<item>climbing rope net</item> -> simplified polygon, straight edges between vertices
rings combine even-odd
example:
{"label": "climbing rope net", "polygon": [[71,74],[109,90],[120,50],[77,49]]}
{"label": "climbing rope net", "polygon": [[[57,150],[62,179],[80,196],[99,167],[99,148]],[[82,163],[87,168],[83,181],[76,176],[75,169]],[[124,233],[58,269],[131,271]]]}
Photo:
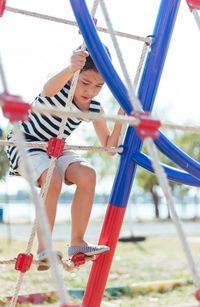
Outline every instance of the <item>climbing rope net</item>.
{"label": "climbing rope net", "polygon": [[[56,160],[62,153],[64,149],[83,150],[87,150],[123,153],[123,145],[116,148],[87,146],[66,145],[62,138],[67,119],[68,117],[72,116],[80,119],[112,121],[122,123],[123,127],[119,142],[119,145],[123,143],[123,139],[126,131],[126,126],[130,125],[135,127],[138,134],[146,143],[149,154],[152,160],[152,164],[159,183],[162,189],[170,210],[172,218],[183,246],[197,289],[196,297],[200,301],[200,277],[193,257],[181,224],[178,216],[176,212],[172,195],[165,172],[159,161],[158,153],[153,141],[153,139],[159,136],[158,128],[169,129],[176,129],[196,133],[200,133],[200,127],[180,125],[162,122],[151,117],[150,113],[145,113],[137,96],[136,90],[147,53],[151,45],[151,38],[129,34],[114,30],[104,0],[95,0],[92,8],[91,15],[94,19],[98,5],[100,5],[106,22],[107,28],[96,26],[98,31],[110,34],[114,46],[116,51],[126,84],[131,102],[134,110],[130,116],[116,116],[98,115],[85,112],[74,112],[71,107],[72,101],[80,72],[76,72],[73,77],[65,108],[47,107],[31,105],[25,102],[18,96],[14,96],[9,93],[2,62],[0,58],[0,74],[3,87],[3,92],[0,96],[0,103],[4,116],[10,120],[13,126],[16,142],[0,140],[0,146],[17,146],[23,160],[32,199],[36,209],[36,217],[27,246],[25,253],[19,254],[17,258],[6,260],[0,260],[0,264],[15,264],[15,269],[20,271],[15,290],[9,306],[16,306],[18,296],[25,272],[30,268],[31,264],[39,264],[39,262],[33,259],[31,251],[38,223],[42,233],[43,240],[54,278],[56,282],[58,295],[62,306],[70,306],[69,302],[69,298],[62,280],[58,264],[58,260],[54,254],[49,226],[44,210],[43,205],[47,196],[49,186],[55,165]],[[62,120],[57,138],[50,139],[49,142],[25,142],[24,136],[20,130],[18,120],[27,120],[29,112],[34,112],[45,113],[62,117]],[[32,169],[27,156],[26,147],[46,148],[48,156],[51,156],[51,162],[48,171],[45,184],[41,189],[40,195],[38,195],[31,175]],[[131,39],[137,40],[144,43],[136,74],[133,83],[129,75],[117,40],[117,36],[125,37]],[[4,11],[20,14],[73,26],[77,26],[76,22],[11,7],[6,6],[6,0],[0,0],[0,17],[3,16]],[[81,260],[76,258],[72,259],[59,260],[65,270],[70,271],[82,262],[91,260],[91,256]],[[187,2],[200,30],[200,18],[197,10],[200,9],[200,1],[187,1]],[[87,50],[84,41],[80,50]]]}

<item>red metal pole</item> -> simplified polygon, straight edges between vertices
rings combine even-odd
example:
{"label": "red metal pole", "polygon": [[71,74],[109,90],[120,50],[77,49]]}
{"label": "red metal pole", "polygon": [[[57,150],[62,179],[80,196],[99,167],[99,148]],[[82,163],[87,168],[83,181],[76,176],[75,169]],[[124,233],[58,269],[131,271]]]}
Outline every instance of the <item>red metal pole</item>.
{"label": "red metal pole", "polygon": [[82,306],[87,307],[96,307],[100,306],[108,276],[114,254],[118,240],[125,213],[126,207],[117,207],[110,204],[109,203],[108,207],[103,226],[101,234],[99,241],[99,244],[103,244],[110,247],[110,251],[106,254],[97,256],[97,258],[92,267],[85,294],[83,300]]}

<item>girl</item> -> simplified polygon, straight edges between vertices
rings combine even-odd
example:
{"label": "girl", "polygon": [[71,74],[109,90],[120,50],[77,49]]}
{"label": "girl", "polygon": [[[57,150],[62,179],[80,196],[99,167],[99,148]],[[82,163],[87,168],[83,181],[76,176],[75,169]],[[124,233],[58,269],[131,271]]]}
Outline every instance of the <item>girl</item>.
{"label": "girl", "polygon": [[[71,241],[68,250],[69,257],[79,253],[83,253],[87,255],[94,255],[104,253],[109,251],[109,247],[105,246],[92,245],[85,241],[84,238],[90,215],[94,198],[96,178],[94,169],[80,156],[75,152],[71,150],[64,150],[62,156],[57,158],[52,178],[44,205],[47,217],[52,231],[54,226],[58,199],[60,194],[63,182],[68,185],[75,184],[76,189],[71,209]],[[73,109],[75,110],[99,113],[104,113],[103,109],[100,103],[94,99],[99,93],[104,85],[104,81],[87,51],[76,50],[72,55],[70,59],[70,64],[63,70],[48,81],[45,85],[41,93],[36,99],[34,103],[49,106],[65,107],[67,101],[71,80],[75,72],[80,70],[80,74],[72,103]],[[57,116],[52,116],[48,114],[29,113],[29,121],[19,124],[25,136],[27,142],[42,141],[49,141],[50,138],[57,137],[59,129],[59,125],[62,119]],[[39,187],[43,187],[50,162],[50,158],[46,153],[46,149],[34,148],[27,148],[27,149],[33,168],[33,176],[34,180]],[[117,147],[121,128],[121,124],[116,123],[112,132],[109,131],[105,121],[99,120],[93,122],[96,133],[103,147]],[[10,145],[8,152],[12,174],[26,176],[23,167],[23,162],[21,161],[16,147]],[[79,126],[82,120],[74,118],[68,118],[66,124],[63,137],[66,138]],[[44,248],[41,234],[38,228],[38,241],[37,260],[47,262],[47,257]],[[48,266],[39,265],[38,270],[48,269]],[[14,140],[12,132],[8,136],[8,140]],[[120,107],[118,114],[125,114]],[[58,257],[62,258],[61,252],[56,252]]]}

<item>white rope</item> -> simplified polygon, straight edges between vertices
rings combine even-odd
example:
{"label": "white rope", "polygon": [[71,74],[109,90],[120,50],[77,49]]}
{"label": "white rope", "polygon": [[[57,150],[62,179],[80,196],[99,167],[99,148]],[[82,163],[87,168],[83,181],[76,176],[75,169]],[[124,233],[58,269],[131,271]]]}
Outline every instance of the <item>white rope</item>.
{"label": "white rope", "polygon": [[[64,149],[71,150],[80,150],[87,151],[104,152],[122,153],[122,148],[110,147],[102,147],[90,146],[72,145],[66,145],[65,144]],[[48,142],[44,142],[40,141],[42,142],[26,142],[25,145],[26,147],[39,148],[45,148],[45,150],[48,146]],[[13,141],[0,140],[0,146],[17,146],[17,142]]]}
{"label": "white rope", "polygon": [[[47,242],[45,245],[46,250],[50,261],[54,266],[53,267],[54,271],[54,275],[56,279],[59,286],[58,287],[61,292],[60,294],[62,294],[61,299],[62,303],[64,288],[58,273],[56,263],[57,265],[57,261],[56,257],[51,250],[53,249],[49,248],[49,245],[51,248],[52,244],[50,232],[50,228],[48,233],[49,235],[50,236],[46,237]],[[56,159],[55,157],[51,157],[50,165],[48,169],[46,177],[45,182],[41,189],[41,196],[43,200],[43,202],[45,202],[53,173],[55,166]],[[72,101],[77,83],[80,71],[79,71],[74,74],[66,103],[66,106],[70,111],[71,107]],[[58,138],[62,138],[66,124],[67,119],[66,112],[65,115],[62,119],[58,134]],[[99,0],[95,0],[94,3],[92,10],[92,14],[95,14]],[[34,236],[36,221],[33,227],[31,236]],[[83,52],[86,48],[86,47],[85,43],[83,43],[81,49]],[[67,301],[67,298],[65,294],[64,299],[64,305]],[[44,231],[40,222],[40,228],[42,232]],[[49,228],[49,226],[47,223],[47,228]],[[43,242],[46,241],[44,237]],[[46,217],[44,213],[45,219]],[[34,184],[33,181],[32,184]]]}
{"label": "white rope", "polygon": [[4,92],[8,92],[8,89],[5,75],[2,62],[1,55],[0,56],[0,75],[1,79]]}
{"label": "white rope", "polygon": [[[65,259],[60,259],[58,260],[60,265],[62,265],[64,270],[70,272],[78,267],[75,266],[76,262],[75,264],[72,260],[72,258],[67,258]],[[10,259],[0,259],[0,264],[16,264],[17,260],[17,258],[14,258]],[[49,266],[49,262],[44,262],[33,259],[31,264],[37,265]],[[85,262],[91,261],[94,260],[94,256],[86,256],[85,254],[84,258]]]}
{"label": "white rope", "polygon": [[58,115],[64,117],[66,114],[66,117],[75,117],[79,119],[98,120],[103,120],[116,122],[123,123],[129,123],[129,124],[137,126],[140,122],[140,120],[134,117],[125,115],[118,115],[110,116],[103,114],[97,114],[89,112],[83,112],[77,111],[79,112],[71,111],[67,111],[63,108],[57,109],[59,108],[48,108],[37,106],[33,106],[32,109],[34,111],[42,113],[46,113],[45,112],[52,115]]}
{"label": "white rope", "polygon": [[[123,124],[128,124],[137,127],[140,123],[140,119],[133,116],[121,115],[110,116],[103,114],[93,114],[89,112],[82,112],[66,111],[64,107],[56,108],[58,107],[31,106],[31,110],[34,112],[39,112],[40,114],[44,114],[46,113],[52,115],[57,115],[61,117],[67,116],[68,117],[75,117],[79,119],[85,119],[94,121],[97,120],[103,120],[117,122]],[[199,134],[200,132],[200,127],[198,126],[194,126],[185,124],[185,125],[176,124],[168,122],[161,122],[161,128],[166,129],[185,131]],[[2,107],[4,104],[3,95],[0,95],[0,106]],[[155,118],[149,117],[153,120]]]}
{"label": "white rope", "polygon": [[[53,173],[55,166],[56,158],[52,157],[51,158],[50,165],[47,173],[45,182],[41,190],[41,195],[43,199],[44,203],[45,201],[47,196],[48,190]],[[66,108],[70,110],[71,110],[72,106],[72,102],[74,94],[77,84],[80,72],[80,70],[74,74],[72,79],[71,84],[66,103]],[[62,138],[66,125],[66,122],[68,118],[67,114],[65,112],[60,125],[58,135],[57,137],[60,139]],[[96,11],[99,0],[95,0],[93,5],[92,12],[92,17],[93,17]],[[81,50],[84,51],[86,50],[86,46],[84,42],[83,43],[81,47]]]}
{"label": "white rope", "polygon": [[[25,15],[32,17],[38,18],[55,22],[69,25],[78,27],[77,23],[75,21],[71,21],[55,17],[47,15],[37,13],[15,8],[7,6],[5,10],[9,11],[8,12],[20,14]],[[131,39],[136,40],[143,42],[150,43],[150,39],[136,35],[134,35],[118,31],[115,31],[115,35]],[[108,33],[108,30],[105,28],[97,26],[98,27],[96,27],[99,32]]]}
{"label": "white rope", "polygon": [[[49,168],[47,174],[44,186],[42,188],[41,194],[44,201],[45,201],[50,183],[52,175],[54,170],[56,158],[52,157],[51,160]],[[71,110],[72,106],[72,102],[74,94],[77,84],[80,72],[80,70],[74,74],[72,79],[71,84],[66,103],[66,108],[70,110]],[[66,122],[68,118],[65,111],[65,114],[60,125],[60,126],[57,138],[58,137],[60,140],[62,137],[66,126]],[[92,17],[93,17],[96,11],[99,0],[95,0],[92,10]],[[84,42],[83,43],[81,47],[81,50],[84,51],[86,50],[86,46]]]}
{"label": "white rope", "polygon": [[142,111],[142,108],[140,104],[139,100],[136,95],[130,79],[128,74],[124,60],[115,35],[108,13],[104,0],[100,0],[101,7],[105,18],[110,35],[118,57],[120,65],[122,69],[126,82],[129,94],[129,97],[135,111]]}
{"label": "white rope", "polygon": [[[57,263],[58,265],[58,260],[53,252],[53,248],[51,238],[50,230],[43,206],[43,204],[34,186],[34,183],[31,175],[32,173],[31,163],[28,163],[28,156],[25,150],[25,142],[23,134],[20,130],[19,123],[15,122],[13,124],[15,137],[18,143],[19,149],[27,177],[31,192],[31,196],[36,208],[36,213],[42,233],[43,240],[47,254],[49,260],[52,268],[52,272],[55,279],[60,300],[64,304],[68,304],[68,300],[63,281],[60,275],[59,269]],[[10,306],[15,306],[17,298],[17,294],[16,292],[12,299]],[[22,273],[18,281],[17,285],[16,290],[19,290],[19,285],[22,281]],[[29,252],[29,246],[28,248],[27,252]]]}
{"label": "white rope", "polygon": [[[146,56],[147,51],[149,47],[146,42],[144,44],[141,55],[140,59],[136,73],[134,81],[134,86],[136,90],[138,85],[138,84],[141,73],[144,63]],[[122,127],[120,135],[118,142],[118,146],[122,144],[124,140],[127,129],[127,124],[123,124]]]}
{"label": "white rope", "polygon": [[152,159],[152,164],[159,183],[164,193],[167,203],[169,207],[172,219],[175,225],[184,250],[194,279],[196,285],[199,290],[200,288],[200,279],[196,264],[194,260],[188,243],[182,226],[178,216],[175,209],[174,202],[172,196],[171,190],[168,182],[166,174],[163,168],[160,164],[158,155],[156,147],[153,142],[154,141],[150,138],[146,138],[146,143],[148,151]]}
{"label": "white rope", "polygon": [[134,81],[134,85],[135,89],[137,88],[138,84],[142,69],[144,65],[144,63],[146,56],[149,46],[147,43],[144,43],[141,55],[138,66]]}
{"label": "white rope", "polygon": [[198,12],[195,8],[193,11],[192,9],[192,12],[196,22],[199,29],[200,31],[200,17]]}
{"label": "white rope", "polygon": [[11,307],[15,307],[17,302],[18,294],[20,290],[21,285],[23,281],[24,273],[20,273],[17,279],[17,281],[14,294],[13,293],[12,299],[9,305]]}
{"label": "white rope", "polygon": [[161,123],[161,127],[164,129],[168,129],[177,130],[184,131],[188,132],[195,133],[199,134],[200,132],[200,127],[198,126],[197,126],[181,125],[169,123],[165,122],[167,123]]}
{"label": "white rope", "polygon": [[[171,193],[166,174],[165,174],[164,170],[160,164],[158,156],[157,149],[154,144],[152,138],[146,138],[147,147],[149,154],[152,160],[153,167],[159,183],[162,189],[167,202],[172,214],[172,218],[175,224],[180,239],[188,261],[196,285],[200,290],[200,280],[198,270],[196,269],[196,265],[193,258],[189,245],[187,243],[186,237],[183,230],[178,216],[176,213]],[[102,8],[107,24],[109,30],[112,38],[113,43],[119,57],[120,62],[126,81],[130,98],[133,94],[134,99],[133,101],[137,111],[142,109],[140,102],[136,97],[135,90],[131,84],[130,79],[127,72],[123,59],[119,46],[115,37],[109,17],[103,0],[101,0],[101,4]]]}
{"label": "white rope", "polygon": [[[103,114],[94,114],[87,112],[62,111],[63,108],[58,109],[53,107],[49,108],[45,107],[33,106],[31,110],[42,113],[47,113],[53,115],[57,115],[62,116],[65,114],[69,117],[73,117],[73,116],[80,119],[97,120],[103,120],[117,122],[123,124],[128,124],[137,127],[140,123],[140,119],[133,116],[124,115],[120,115],[110,116]],[[166,129],[185,131],[195,133],[200,133],[200,126],[195,126],[184,124],[185,125],[171,123],[169,122],[161,122],[161,128]],[[1,98],[0,101],[1,103]]]}

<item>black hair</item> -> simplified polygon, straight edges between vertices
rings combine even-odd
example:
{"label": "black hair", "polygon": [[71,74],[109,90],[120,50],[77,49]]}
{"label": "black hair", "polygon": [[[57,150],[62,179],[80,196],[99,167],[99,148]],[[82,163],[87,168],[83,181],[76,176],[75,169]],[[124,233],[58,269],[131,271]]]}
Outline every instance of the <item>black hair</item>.
{"label": "black hair", "polygon": [[[97,72],[98,72],[98,70],[91,56],[90,57],[90,53],[89,56],[86,57],[86,61],[84,67],[79,71],[81,72],[89,70],[93,70]],[[111,60],[112,60],[110,52],[107,46],[103,45],[106,50],[107,53],[110,59]],[[77,50],[81,49],[81,48],[81,46],[76,49]],[[87,51],[88,51],[87,47],[86,50]]]}

